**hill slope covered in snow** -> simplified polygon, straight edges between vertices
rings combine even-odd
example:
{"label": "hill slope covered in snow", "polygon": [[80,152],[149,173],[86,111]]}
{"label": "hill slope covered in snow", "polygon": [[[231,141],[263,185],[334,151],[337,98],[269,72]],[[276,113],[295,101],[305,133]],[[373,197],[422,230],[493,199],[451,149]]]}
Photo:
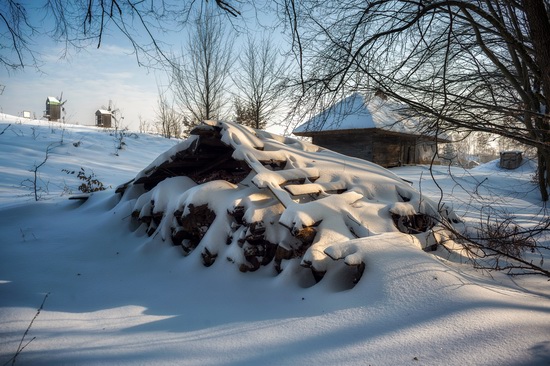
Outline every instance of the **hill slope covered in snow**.
{"label": "hill slope covered in snow", "polygon": [[[202,264],[201,252],[194,251],[184,258],[181,249],[156,235],[149,236],[130,220],[135,201],[122,201],[113,189],[131,179],[177,142],[154,136],[128,133],[121,149],[116,148],[121,141],[111,132],[93,128],[23,120],[4,115],[0,127],[0,234],[0,364],[7,363],[15,354],[19,365],[83,364],[280,365],[316,364],[427,365],[546,365],[550,359],[550,294],[547,281],[541,277],[512,278],[500,273],[475,272],[468,263],[459,264],[443,252],[425,253],[411,236],[391,232],[367,243],[365,272],[356,286],[343,288],[329,276],[317,283],[295,281],[301,266],[289,266],[278,275],[265,266],[252,273],[240,273],[230,261],[218,260],[208,268]],[[493,165],[469,171],[455,169],[451,177],[445,167],[436,167],[434,173],[447,201],[466,219],[476,219],[470,192],[476,192],[519,217],[526,225],[537,220],[542,209],[526,165],[519,171],[501,171]],[[395,174],[410,181],[423,194],[439,200],[439,189],[429,178],[427,166],[395,168]],[[67,199],[83,182],[70,172],[82,169],[110,188],[93,194],[86,202]],[[40,304],[44,305],[25,337],[23,345],[32,340],[18,355],[18,347]],[[364,239],[354,239],[345,245],[365,248]],[[34,200],[34,187],[39,188],[39,201]],[[38,178],[34,186],[34,170]]]}

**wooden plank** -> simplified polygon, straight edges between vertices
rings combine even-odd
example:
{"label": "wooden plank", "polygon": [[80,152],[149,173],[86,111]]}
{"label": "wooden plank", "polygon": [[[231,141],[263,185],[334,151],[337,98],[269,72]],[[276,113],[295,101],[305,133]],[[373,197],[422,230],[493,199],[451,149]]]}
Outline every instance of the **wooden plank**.
{"label": "wooden plank", "polygon": [[300,184],[292,184],[284,186],[284,189],[290,193],[295,196],[312,194],[329,193],[341,193],[347,190],[347,187],[345,183],[341,181],[335,182],[316,183]]}
{"label": "wooden plank", "polygon": [[287,183],[285,182],[293,181],[308,180],[313,182],[319,178],[320,174],[319,170],[316,168],[301,168],[287,169],[275,171],[268,170],[264,168],[264,169],[255,176],[253,180],[255,185],[262,188],[267,186],[267,182],[271,182],[275,184],[280,185]]}
{"label": "wooden plank", "polygon": [[70,195],[69,200],[76,200],[85,201],[89,199],[93,193],[83,193],[83,194],[71,196]]}

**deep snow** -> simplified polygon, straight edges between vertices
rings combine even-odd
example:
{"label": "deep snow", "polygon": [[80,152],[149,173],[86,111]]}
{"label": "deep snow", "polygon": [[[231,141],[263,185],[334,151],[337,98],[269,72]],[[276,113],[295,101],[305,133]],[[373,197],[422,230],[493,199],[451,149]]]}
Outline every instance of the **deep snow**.
{"label": "deep snow", "polygon": [[[355,288],[342,290],[330,275],[310,288],[296,281],[293,275],[301,270],[298,264],[276,276],[266,268],[252,273],[241,273],[230,263],[219,259],[208,269],[201,264],[199,251],[183,257],[180,249],[132,227],[129,216],[133,205],[120,203],[113,189],[132,178],[164,151],[175,145],[177,141],[139,134],[124,137],[125,147],[117,151],[115,136],[95,128],[17,119],[2,115],[0,140],[0,365],[10,361],[46,293],[44,306],[24,339],[33,341],[17,356],[16,364],[41,365],[83,364],[274,365],[302,364],[337,365],[547,365],[550,361],[550,291],[543,277],[509,277],[503,274],[474,272],[469,264],[446,260],[445,253],[424,253],[412,237],[393,233],[346,243],[346,247],[366,247],[367,267]],[[527,224],[536,221],[542,207],[527,164],[517,171],[501,171],[494,163],[469,171],[436,167],[434,175],[457,213],[475,221],[476,213],[469,205],[499,205],[515,214]],[[78,192],[79,180],[61,170],[77,170],[81,167],[112,188],[95,194],[86,203],[67,199]],[[431,182],[427,166],[395,168],[391,171],[410,181],[425,194],[439,200],[437,186]],[[32,169],[44,160],[46,147],[63,139],[63,144],[54,147],[39,172],[40,201],[35,202],[27,180],[33,178]],[[483,200],[476,202],[464,191],[477,191]]]}

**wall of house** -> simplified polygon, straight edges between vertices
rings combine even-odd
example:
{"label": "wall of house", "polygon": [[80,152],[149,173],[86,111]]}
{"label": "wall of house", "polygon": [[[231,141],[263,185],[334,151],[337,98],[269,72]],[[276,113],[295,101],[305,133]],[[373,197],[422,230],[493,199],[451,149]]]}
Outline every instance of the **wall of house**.
{"label": "wall of house", "polygon": [[373,142],[373,162],[384,167],[396,167],[405,164],[404,159],[407,160],[404,156],[406,153],[406,147],[401,139],[391,136],[376,136]]}
{"label": "wall of house", "polygon": [[393,167],[408,164],[417,164],[417,160],[416,139],[404,136],[393,134],[389,134],[379,131],[374,131],[367,133],[358,131],[355,133],[351,132],[341,133],[322,134],[313,136],[312,141],[315,144],[346,155],[356,157],[370,161],[385,167]]}
{"label": "wall of house", "polygon": [[373,162],[373,154],[372,137],[361,134],[350,134],[346,133],[344,134],[316,135],[312,137],[312,143],[319,146],[350,156],[356,157]]}

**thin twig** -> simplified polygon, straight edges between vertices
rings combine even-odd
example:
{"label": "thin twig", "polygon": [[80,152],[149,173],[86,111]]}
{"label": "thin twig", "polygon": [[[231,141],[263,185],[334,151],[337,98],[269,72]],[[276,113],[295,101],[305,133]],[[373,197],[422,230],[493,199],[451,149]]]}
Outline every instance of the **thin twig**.
{"label": "thin twig", "polygon": [[4,134],[7,129],[11,126],[11,123],[7,125],[0,133],[0,135]]}
{"label": "thin twig", "polygon": [[50,293],[48,293],[50,292],[46,293],[42,302],[39,308],[33,318],[29,324],[20,341],[19,345],[15,354],[12,358],[2,365],[4,366],[8,365],[11,360],[11,365],[14,365],[16,361],[17,356],[37,337],[34,337],[26,343],[23,346],[23,343],[31,328],[34,322],[40,313],[44,306],[46,300]]}

